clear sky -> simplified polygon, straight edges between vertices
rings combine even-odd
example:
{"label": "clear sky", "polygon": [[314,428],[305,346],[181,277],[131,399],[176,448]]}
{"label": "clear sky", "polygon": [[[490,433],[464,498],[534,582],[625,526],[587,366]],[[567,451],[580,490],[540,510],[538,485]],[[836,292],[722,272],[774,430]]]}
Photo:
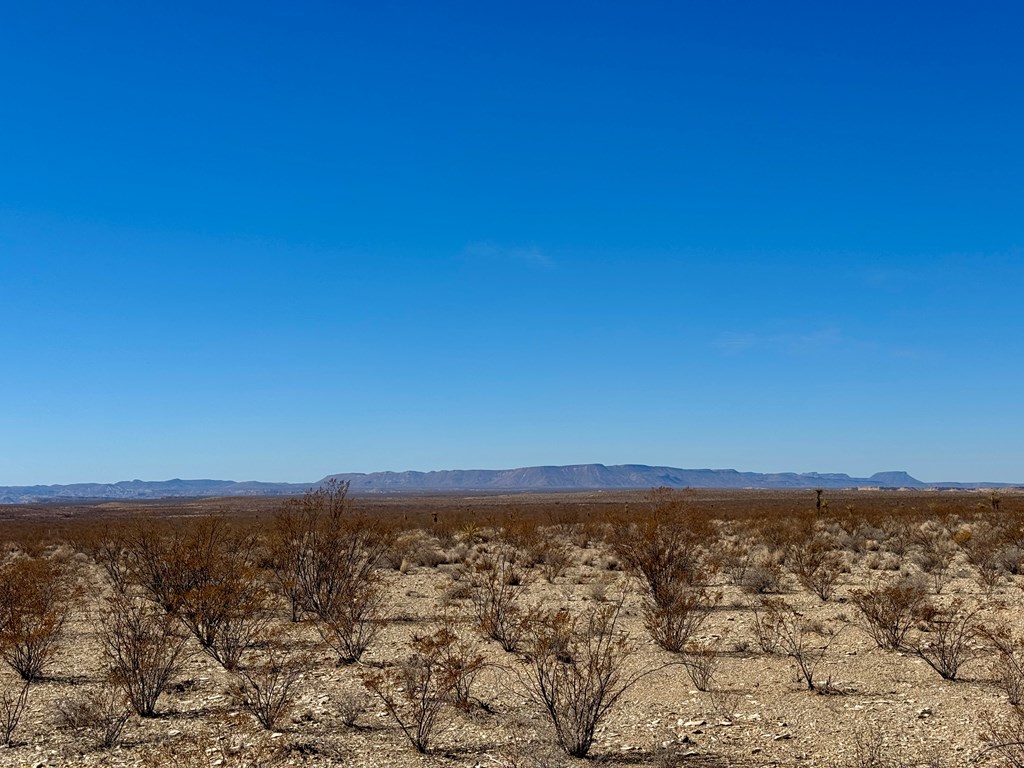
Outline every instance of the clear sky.
{"label": "clear sky", "polygon": [[41,3],[6,3],[0,30],[0,485],[209,477],[307,482],[343,471],[506,467],[591,462],[862,474],[903,468],[923,480],[1024,481],[1024,9],[1020,2],[312,3]]}

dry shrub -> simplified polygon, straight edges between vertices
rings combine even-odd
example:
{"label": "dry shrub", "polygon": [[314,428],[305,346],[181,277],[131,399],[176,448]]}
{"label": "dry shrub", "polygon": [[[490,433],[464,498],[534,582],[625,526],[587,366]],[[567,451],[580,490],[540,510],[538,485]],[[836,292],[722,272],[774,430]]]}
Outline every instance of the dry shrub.
{"label": "dry shrub", "polygon": [[119,528],[115,529],[109,522],[100,524],[84,524],[74,531],[73,542],[77,551],[82,552],[103,568],[115,590],[122,591],[126,589],[131,577],[130,563],[126,550],[124,532]]}
{"label": "dry shrub", "polygon": [[377,635],[383,611],[383,594],[376,568],[391,544],[393,533],[350,513],[347,501],[348,484],[332,480],[319,489],[307,492],[302,498],[279,512],[275,519],[271,561],[277,582],[289,598],[294,616],[301,612],[314,615],[318,619],[316,626],[324,641],[338,653],[340,664],[358,661]]}
{"label": "dry shrub", "polygon": [[473,678],[485,663],[480,654],[473,655],[450,625],[442,624],[431,635],[415,636],[410,640],[414,652],[395,669],[363,677],[363,684],[383,702],[388,712],[417,751],[425,754],[439,726],[445,725],[445,714],[448,708],[468,701],[469,689]]}
{"label": "dry shrub", "polygon": [[962,600],[956,600],[943,609],[926,603],[922,608],[919,625],[922,631],[916,641],[908,645],[908,649],[921,658],[945,680],[955,680],[960,667],[969,660],[979,657],[984,651],[976,644],[980,636],[976,620],[980,609],[967,607]]}
{"label": "dry shrub", "polygon": [[556,578],[564,575],[567,569],[572,564],[571,545],[564,539],[565,534],[555,530],[545,530],[541,535],[530,555],[535,565],[539,567],[543,576],[549,584],[553,584]]}
{"label": "dry shrub", "polygon": [[898,557],[906,556],[911,540],[911,534],[910,527],[906,520],[895,517],[887,517],[881,523],[881,529],[883,533],[882,541],[888,552]]}
{"label": "dry shrub", "polygon": [[142,717],[153,717],[158,698],[181,668],[187,637],[174,618],[149,602],[127,594],[120,594],[108,599],[106,607],[101,616],[101,634],[104,656],[111,669],[111,681],[125,693],[132,707]]}
{"label": "dry shrub", "polygon": [[976,570],[980,584],[989,593],[1000,583],[1006,573],[1006,561],[1003,554],[1006,549],[1006,536],[1004,531],[990,524],[978,522],[972,527],[972,535],[961,545],[968,561]]}
{"label": "dry shrub", "polygon": [[188,555],[187,548],[182,539],[182,530],[165,521],[137,518],[127,524],[124,537],[124,552],[127,559],[131,583],[140,587],[147,596],[169,613],[176,613],[181,595],[187,588],[185,568],[183,564]]}
{"label": "dry shrub", "polygon": [[811,537],[791,545],[787,551],[786,562],[802,586],[816,594],[823,601],[827,601],[832,595],[843,571],[844,563],[842,555],[836,551],[833,542],[823,534],[819,533]]}
{"label": "dry shrub", "polygon": [[392,567],[406,572],[410,566],[417,566],[433,568],[446,562],[447,558],[434,537],[425,531],[417,529],[400,532],[395,538],[386,554],[385,558]]}
{"label": "dry shrub", "polygon": [[27,706],[29,690],[31,684],[31,680],[23,680],[18,688],[14,692],[9,688],[5,686],[0,691],[0,738],[5,745],[11,746],[13,741],[13,735]]}
{"label": "dry shrub", "polygon": [[498,642],[506,652],[515,652],[524,633],[527,616],[521,605],[521,599],[526,587],[524,574],[515,564],[514,553],[506,546],[501,546],[493,556],[484,556],[474,567],[467,579],[470,586],[470,596],[476,620],[483,635]]}
{"label": "dry shrub", "polygon": [[1024,548],[1014,544],[1009,544],[1002,549],[1000,553],[1000,562],[1004,570],[1010,574],[1015,575],[1020,575],[1024,574]]}
{"label": "dry shrub", "polygon": [[946,764],[942,757],[935,753],[921,754],[920,748],[913,750],[913,757],[908,757],[905,750],[898,746],[888,745],[882,732],[876,725],[868,728],[855,730],[853,754],[843,765],[853,768],[943,768]]}
{"label": "dry shrub", "polygon": [[864,628],[880,648],[891,650],[903,649],[908,632],[921,617],[929,603],[926,590],[917,579],[901,578],[895,581],[881,584],[867,590],[852,590],[851,599],[864,620]]}
{"label": "dry shrub", "polygon": [[258,541],[253,534],[233,528],[223,518],[213,517],[198,521],[183,542],[188,555],[181,562],[183,582],[177,601],[177,614],[181,621],[196,638],[204,651],[229,672],[236,670],[244,652],[260,642],[271,617],[269,595],[260,574]]}
{"label": "dry shrub", "polygon": [[343,724],[348,727],[355,727],[359,716],[366,712],[370,705],[371,701],[369,697],[364,695],[351,695],[340,702],[337,706],[337,713]]}
{"label": "dry shrub", "polygon": [[72,575],[65,564],[47,559],[16,558],[0,567],[0,656],[25,680],[38,680],[57,652],[65,624],[77,594]]}
{"label": "dry shrub", "polygon": [[64,729],[86,737],[96,748],[108,749],[119,744],[122,733],[133,712],[133,708],[122,690],[115,686],[108,685],[75,698],[62,700],[58,705],[58,726]]}
{"label": "dry shrub", "polygon": [[681,651],[706,620],[710,612],[721,598],[721,593],[708,589],[719,567],[720,558],[711,556],[711,551],[718,550],[716,530],[705,516],[695,514],[688,508],[688,495],[666,489],[659,489],[651,494],[651,511],[632,520],[624,520],[612,545],[615,552],[624,562],[628,571],[639,580],[645,593],[644,608],[645,623],[653,639],[662,647],[675,652]]}
{"label": "dry shrub", "polygon": [[913,537],[917,550],[914,554],[913,561],[930,579],[934,593],[939,595],[945,583],[956,552],[956,547],[948,530],[935,520],[928,520],[915,531]]}
{"label": "dry shrub", "polygon": [[721,544],[715,554],[716,558],[721,565],[730,583],[742,587],[746,573],[752,562],[751,549],[747,544],[739,541],[729,541]]}
{"label": "dry shrub", "polygon": [[897,556],[889,554],[881,555],[874,551],[864,558],[864,566],[870,570],[880,570],[898,572],[901,568],[901,561]]}
{"label": "dry shrub", "polygon": [[689,506],[689,496],[683,492],[663,488],[654,490],[650,497],[650,511],[632,518],[624,517],[614,531],[615,537],[611,543],[613,550],[630,572],[639,577],[654,600],[659,601],[664,592],[674,590],[678,584],[707,585],[713,581],[716,565],[708,553],[715,547],[716,532],[707,516],[691,510]]}
{"label": "dry shrub", "polygon": [[720,643],[706,640],[689,642],[683,650],[683,663],[694,686],[703,693],[711,690],[720,660],[719,650]]}
{"label": "dry shrub", "polygon": [[688,587],[680,584],[673,589],[663,588],[659,602],[648,596],[643,607],[645,625],[657,644],[668,651],[680,652],[703,627],[716,605],[721,601],[722,593],[702,587]]}
{"label": "dry shrub", "polygon": [[664,667],[628,673],[624,667],[634,649],[626,635],[618,630],[617,623],[623,604],[621,600],[596,606],[582,619],[564,609],[541,616],[532,624],[525,657],[526,669],[517,669],[516,673],[528,697],[542,708],[554,726],[559,745],[572,757],[585,757],[591,748],[598,727],[622,695],[640,680]]}
{"label": "dry shrub", "polygon": [[353,579],[340,591],[335,593],[331,603],[323,603],[317,614],[319,620],[315,626],[324,642],[336,652],[340,664],[356,663],[378,635],[384,612],[384,593],[376,577],[364,579]]}
{"label": "dry shrub", "polygon": [[782,592],[785,575],[782,566],[770,552],[764,551],[745,569],[742,578],[738,585],[745,592],[749,594],[773,594]]}
{"label": "dry shrub", "polygon": [[310,666],[310,658],[305,655],[287,655],[279,640],[268,644],[261,657],[256,663],[238,667],[236,680],[231,689],[233,696],[244,709],[252,714],[264,729],[273,730],[289,713],[294,703],[296,686]]}
{"label": "dry shrub", "polygon": [[451,677],[451,701],[457,708],[468,709],[471,704],[472,688],[478,674],[486,665],[475,640],[459,635],[454,628],[454,621],[451,616],[445,614],[438,619],[434,637],[443,637],[444,641],[440,646],[441,668]]}
{"label": "dry shrub", "polygon": [[263,581],[259,566],[261,552],[258,539],[254,533],[244,531],[221,517],[206,517],[182,526],[168,534],[152,527],[137,529],[135,537],[130,540],[131,555],[140,576],[139,582],[159,604],[179,618],[198,641],[203,651],[229,671],[236,669],[242,654],[259,642],[271,616],[269,593]]}
{"label": "dry shrub", "polygon": [[763,648],[767,646],[789,657],[795,661],[799,670],[799,679],[805,683],[808,690],[815,690],[815,676],[817,668],[839,633],[830,631],[818,623],[805,620],[800,612],[781,598],[761,598],[755,609],[755,622],[758,627],[759,639]]}
{"label": "dry shrub", "polygon": [[996,686],[1006,694],[1011,705],[1018,708],[1024,701],[1024,642],[1014,635],[1008,624],[1002,623],[991,627],[983,626],[979,627],[979,633],[996,650],[996,656],[991,669]]}
{"label": "dry shrub", "polygon": [[980,763],[989,761],[993,756],[998,760],[998,765],[1014,768],[1024,768],[1024,715],[1019,708],[1014,707],[1007,717],[998,720],[990,714],[985,715],[985,727],[979,738],[986,745],[975,757],[975,762]]}

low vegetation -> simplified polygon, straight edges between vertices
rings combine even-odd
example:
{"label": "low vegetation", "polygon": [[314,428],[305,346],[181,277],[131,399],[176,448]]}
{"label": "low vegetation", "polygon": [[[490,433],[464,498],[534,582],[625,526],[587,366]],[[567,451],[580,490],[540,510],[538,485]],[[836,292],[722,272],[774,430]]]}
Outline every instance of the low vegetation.
{"label": "low vegetation", "polygon": [[[236,500],[130,510],[23,511],[0,524],[0,736],[13,764],[30,764],[35,753],[50,749],[66,765],[279,765],[416,764],[421,753],[438,765],[554,766],[597,755],[602,764],[791,764],[801,759],[842,766],[923,764],[914,749],[943,742],[923,725],[938,717],[959,728],[961,748],[928,759],[930,765],[1019,765],[1024,751],[1024,494],[1000,493],[997,506],[986,494],[793,492],[785,494],[709,494],[666,490],[613,497],[353,499],[344,483],[330,483],[297,499]],[[858,718],[858,730],[840,726],[840,719],[863,712]]]}

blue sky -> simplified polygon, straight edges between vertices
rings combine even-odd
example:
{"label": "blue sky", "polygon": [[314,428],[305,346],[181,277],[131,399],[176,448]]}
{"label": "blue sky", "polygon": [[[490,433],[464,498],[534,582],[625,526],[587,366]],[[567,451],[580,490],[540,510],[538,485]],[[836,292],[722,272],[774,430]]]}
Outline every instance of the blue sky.
{"label": "blue sky", "polygon": [[312,481],[330,472],[628,462],[765,471],[908,471],[921,479],[1024,481],[1024,314],[1019,303],[1024,280],[1024,56],[1017,38],[1024,16],[1020,3],[784,3],[288,3],[69,4],[43,2],[5,7],[0,32],[0,347],[0,485],[196,477]]}

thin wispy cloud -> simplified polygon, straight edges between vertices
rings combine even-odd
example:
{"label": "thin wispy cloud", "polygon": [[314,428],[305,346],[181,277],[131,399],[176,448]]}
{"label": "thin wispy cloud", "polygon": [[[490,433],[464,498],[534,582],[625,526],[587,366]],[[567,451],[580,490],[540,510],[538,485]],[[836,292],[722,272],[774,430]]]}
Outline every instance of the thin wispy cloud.
{"label": "thin wispy cloud", "polygon": [[534,245],[524,246],[512,246],[486,241],[469,243],[463,250],[463,256],[468,259],[512,262],[516,262],[539,268],[550,268],[554,266],[554,261],[538,247]]}
{"label": "thin wispy cloud", "polygon": [[922,359],[930,356],[928,352],[908,345],[870,339],[851,337],[836,326],[830,325],[804,331],[766,334],[762,333],[729,331],[719,334],[711,344],[723,354],[736,355],[758,352],[793,355],[811,355],[832,351],[839,351],[905,359]]}
{"label": "thin wispy cloud", "polygon": [[798,354],[809,354],[846,345],[850,343],[843,335],[840,329],[834,326],[825,326],[820,328],[807,331],[771,334],[762,334],[746,332],[724,332],[715,339],[714,344],[720,350],[731,353],[740,353],[757,350]]}

